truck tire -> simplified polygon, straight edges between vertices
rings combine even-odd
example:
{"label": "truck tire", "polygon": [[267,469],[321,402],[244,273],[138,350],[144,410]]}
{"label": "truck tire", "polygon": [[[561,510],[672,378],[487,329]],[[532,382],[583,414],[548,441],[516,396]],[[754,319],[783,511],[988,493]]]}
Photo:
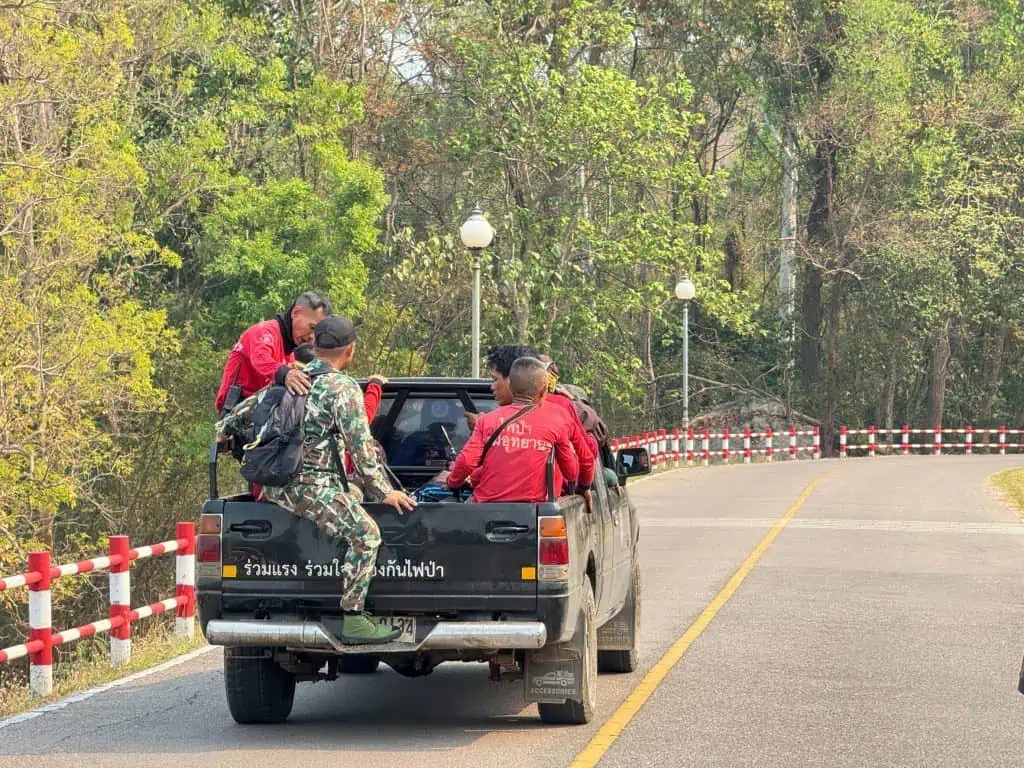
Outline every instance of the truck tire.
{"label": "truck tire", "polygon": [[584,594],[581,608],[582,626],[577,631],[582,631],[583,657],[580,701],[568,700],[562,703],[554,703],[538,702],[538,710],[541,721],[547,724],[569,724],[580,725],[588,723],[593,717],[597,703],[597,642],[596,605],[592,586],[588,578],[584,583]]}
{"label": "truck tire", "polygon": [[377,671],[379,664],[379,660],[376,656],[357,654],[347,654],[339,657],[338,662],[338,671],[340,674],[361,675],[373,674]]}
{"label": "truck tire", "polygon": [[641,611],[641,586],[639,564],[634,559],[629,595],[627,599],[627,606],[632,600],[633,610],[633,647],[628,650],[607,650],[598,652],[598,666],[599,672],[610,673],[632,673],[639,667],[639,655],[637,647],[637,641],[640,633]]}
{"label": "truck tire", "polygon": [[284,669],[273,660],[268,649],[257,647],[226,647],[224,659],[224,674],[226,695],[229,711],[236,722],[242,724],[268,724],[284,722],[292,711],[296,681],[295,676]]}

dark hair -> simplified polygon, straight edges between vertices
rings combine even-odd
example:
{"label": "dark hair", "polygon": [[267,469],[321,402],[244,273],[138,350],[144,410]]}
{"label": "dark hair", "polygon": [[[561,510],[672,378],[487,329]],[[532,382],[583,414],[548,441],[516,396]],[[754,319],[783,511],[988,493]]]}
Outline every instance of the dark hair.
{"label": "dark hair", "polygon": [[488,352],[486,363],[489,368],[493,369],[506,378],[510,375],[511,369],[516,360],[523,357],[537,357],[536,351],[528,345],[502,345],[493,348]]}
{"label": "dark hair", "polygon": [[289,315],[296,306],[313,310],[324,309],[325,315],[329,316],[333,314],[333,308],[330,301],[319,292],[310,290],[303,293],[296,297],[288,311]]}

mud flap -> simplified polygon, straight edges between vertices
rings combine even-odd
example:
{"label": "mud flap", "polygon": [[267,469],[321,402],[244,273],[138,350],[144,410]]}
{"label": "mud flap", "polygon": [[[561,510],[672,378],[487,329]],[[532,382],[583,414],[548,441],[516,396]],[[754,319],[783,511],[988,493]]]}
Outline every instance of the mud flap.
{"label": "mud flap", "polygon": [[581,629],[583,622],[582,617],[578,623],[577,630],[572,640],[566,643],[554,644],[535,651],[528,651],[525,656],[525,672],[524,677],[525,695],[526,701],[539,702],[562,703],[568,700],[580,700],[583,696],[582,688],[584,657],[584,633]]}
{"label": "mud flap", "polygon": [[619,613],[605,624],[599,628],[597,633],[598,649],[602,651],[607,650],[617,650],[630,651],[635,647],[636,639],[636,603],[634,591],[630,590],[625,604]]}

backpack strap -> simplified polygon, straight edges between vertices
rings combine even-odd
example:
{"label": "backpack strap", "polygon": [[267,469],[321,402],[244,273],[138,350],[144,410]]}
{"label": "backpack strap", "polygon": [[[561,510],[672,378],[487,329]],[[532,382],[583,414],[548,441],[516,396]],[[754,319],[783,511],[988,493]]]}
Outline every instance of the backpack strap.
{"label": "backpack strap", "polygon": [[523,408],[497,427],[497,428],[490,436],[485,444],[479,461],[477,467],[481,467],[489,450],[503,430],[511,424],[523,417],[528,413],[536,408],[536,403]]}
{"label": "backpack strap", "polygon": [[350,488],[344,468],[335,434],[329,433],[328,438],[333,461],[337,474],[340,476],[345,493],[350,493]]}

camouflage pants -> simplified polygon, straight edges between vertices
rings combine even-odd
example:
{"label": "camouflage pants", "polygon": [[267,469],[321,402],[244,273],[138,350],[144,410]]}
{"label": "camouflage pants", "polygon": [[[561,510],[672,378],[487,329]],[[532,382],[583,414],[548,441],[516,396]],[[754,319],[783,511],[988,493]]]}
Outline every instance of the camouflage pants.
{"label": "camouflage pants", "polygon": [[267,500],[277,504],[295,515],[309,519],[322,531],[347,547],[342,571],[341,608],[345,611],[362,611],[375,569],[376,559],[381,540],[378,526],[361,505],[340,487],[329,485],[292,484],[282,488],[264,488],[264,495]]}

